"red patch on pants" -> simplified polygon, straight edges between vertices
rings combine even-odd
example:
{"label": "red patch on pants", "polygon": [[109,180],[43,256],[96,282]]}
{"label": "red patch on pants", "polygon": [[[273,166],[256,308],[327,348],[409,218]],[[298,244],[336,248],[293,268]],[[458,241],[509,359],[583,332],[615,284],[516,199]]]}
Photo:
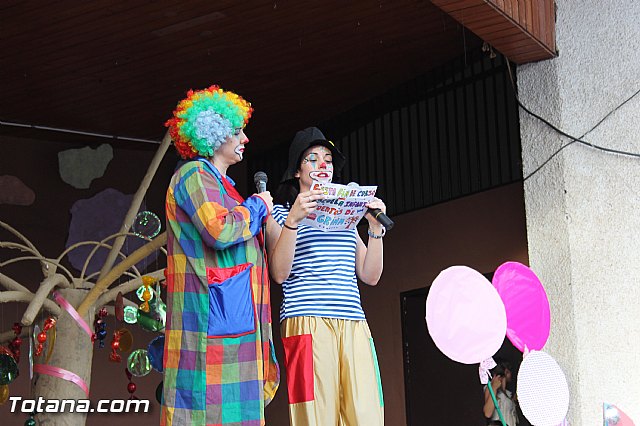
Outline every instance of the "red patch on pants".
{"label": "red patch on pants", "polygon": [[314,386],[313,357],[312,338],[311,334],[305,334],[303,335],[293,336],[282,338],[285,354],[285,366],[287,374],[287,383],[289,403],[292,404],[314,400]]}

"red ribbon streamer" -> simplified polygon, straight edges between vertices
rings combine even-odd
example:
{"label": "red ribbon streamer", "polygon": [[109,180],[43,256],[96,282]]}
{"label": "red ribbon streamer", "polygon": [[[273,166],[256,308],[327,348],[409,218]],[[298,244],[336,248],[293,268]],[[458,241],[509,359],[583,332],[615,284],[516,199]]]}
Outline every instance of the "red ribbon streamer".
{"label": "red ribbon streamer", "polygon": [[72,382],[82,389],[88,398],[89,396],[89,388],[84,380],[74,373],[67,370],[61,368],[43,364],[34,364],[34,372],[37,373],[48,375]]}

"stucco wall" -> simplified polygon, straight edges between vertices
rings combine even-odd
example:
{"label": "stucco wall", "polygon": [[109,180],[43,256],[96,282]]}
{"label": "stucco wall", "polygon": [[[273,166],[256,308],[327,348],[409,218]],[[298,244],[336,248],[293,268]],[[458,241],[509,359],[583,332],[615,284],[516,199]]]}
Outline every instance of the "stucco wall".
{"label": "stucco wall", "polygon": [[[552,331],[546,350],[556,358],[566,373],[571,392],[570,422],[575,425],[602,425],[602,402],[614,403],[640,422],[640,285],[640,242],[638,235],[640,216],[637,211],[640,200],[640,159],[605,153],[576,143],[563,151],[524,184],[530,264],[545,284],[552,307]],[[520,67],[518,71],[519,96],[525,105],[568,133],[580,137],[640,88],[640,3],[632,0],[583,1],[557,0],[557,36],[559,58]],[[609,148],[640,153],[640,96],[636,96],[583,138],[588,141]],[[560,137],[540,122],[521,112],[524,176],[528,175],[568,139]]]}

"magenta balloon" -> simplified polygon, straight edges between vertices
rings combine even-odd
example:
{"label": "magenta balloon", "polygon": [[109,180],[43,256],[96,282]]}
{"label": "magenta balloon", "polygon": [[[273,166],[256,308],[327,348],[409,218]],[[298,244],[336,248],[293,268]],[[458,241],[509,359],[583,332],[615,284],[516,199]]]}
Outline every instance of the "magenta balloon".
{"label": "magenta balloon", "polygon": [[502,345],[506,331],[506,316],[504,306],[494,287],[481,273],[464,266],[452,266],[439,274],[430,287],[426,302],[426,317],[429,333],[437,347],[447,356],[455,361],[466,364],[478,363],[494,355]]}
{"label": "magenta balloon", "polygon": [[540,281],[533,271],[526,266],[517,262],[505,262],[495,272],[492,282],[503,302],[506,310],[507,322],[507,336],[515,347],[524,352],[525,345],[531,350],[541,350],[545,345],[549,335],[550,327],[550,309],[546,293]]}

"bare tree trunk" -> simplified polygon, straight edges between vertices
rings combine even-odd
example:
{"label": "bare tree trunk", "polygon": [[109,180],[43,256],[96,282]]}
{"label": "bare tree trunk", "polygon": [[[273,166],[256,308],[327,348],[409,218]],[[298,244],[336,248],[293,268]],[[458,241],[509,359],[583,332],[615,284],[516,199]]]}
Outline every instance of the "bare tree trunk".
{"label": "bare tree trunk", "polygon": [[[151,162],[147,171],[133,199],[119,232],[124,233],[128,232],[133,224],[134,219],[137,214],[141,204],[145,196],[153,178],[166,152],[171,144],[171,137],[168,130],[162,141]],[[118,254],[124,243],[126,236],[123,235],[116,238],[100,272],[99,280],[103,279],[111,269],[116,259]]]}
{"label": "bare tree trunk", "polygon": [[[61,368],[74,373],[83,379],[90,388],[92,360],[93,356],[93,344],[87,334],[64,309],[56,322],[56,339],[49,365]],[[72,382],[55,377],[37,373],[34,378],[34,399],[41,397],[46,400],[56,399],[61,400],[66,399],[70,400],[89,399],[82,389]],[[36,417],[38,425],[73,426],[84,426],[86,421],[86,413],[69,413],[67,408],[65,413],[39,413]],[[57,291],[72,305],[77,308],[86,295],[88,291],[77,289],[61,289]],[[95,309],[92,305],[83,317],[91,329],[95,313]],[[45,356],[34,357],[34,363],[44,362]]]}

